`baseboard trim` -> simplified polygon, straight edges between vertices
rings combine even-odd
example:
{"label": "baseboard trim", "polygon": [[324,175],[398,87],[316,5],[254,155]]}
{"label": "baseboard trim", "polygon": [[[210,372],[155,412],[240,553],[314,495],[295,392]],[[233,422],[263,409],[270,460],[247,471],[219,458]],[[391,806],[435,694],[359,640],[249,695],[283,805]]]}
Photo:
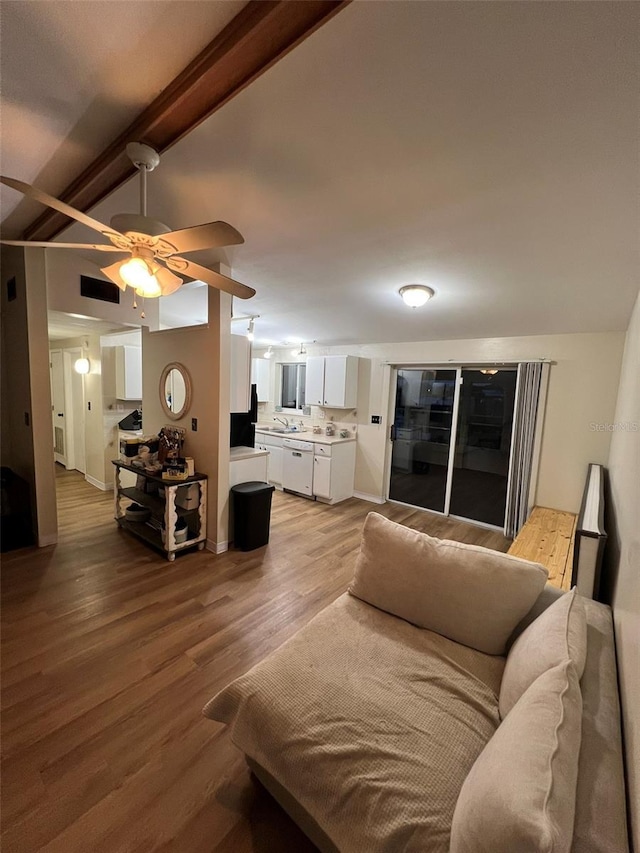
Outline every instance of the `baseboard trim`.
{"label": "baseboard trim", "polygon": [[353,491],[353,497],[370,502],[377,504],[383,504],[387,501],[382,497],[357,491]]}
{"label": "baseboard trim", "polygon": [[90,484],[99,489],[103,491],[111,491],[113,488],[113,484],[107,484],[94,478],[87,474],[85,474],[85,480]]}
{"label": "baseboard trim", "polygon": [[218,543],[212,540],[208,539],[206,541],[206,550],[207,550],[215,554],[221,554],[229,550],[229,542],[225,541]]}
{"label": "baseboard trim", "polygon": [[57,533],[52,533],[45,536],[38,536],[38,547],[41,548],[57,544],[58,540]]}

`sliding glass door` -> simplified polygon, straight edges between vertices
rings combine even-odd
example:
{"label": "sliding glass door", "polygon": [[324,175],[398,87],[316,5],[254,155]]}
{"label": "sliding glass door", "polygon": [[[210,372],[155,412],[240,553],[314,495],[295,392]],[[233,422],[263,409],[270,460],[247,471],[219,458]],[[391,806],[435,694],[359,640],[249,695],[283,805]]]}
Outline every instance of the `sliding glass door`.
{"label": "sliding glass door", "polygon": [[403,503],[501,527],[504,523],[516,381],[516,369],[432,369],[426,368],[401,368],[397,370],[389,499]]}
{"label": "sliding glass door", "polygon": [[445,512],[445,505],[456,378],[456,369],[435,370],[414,368],[397,370],[395,414],[389,498],[393,500],[441,512]]}
{"label": "sliding glass door", "polygon": [[512,429],[517,375],[516,370],[462,370],[454,459],[452,474],[449,514],[501,527],[504,525]]}

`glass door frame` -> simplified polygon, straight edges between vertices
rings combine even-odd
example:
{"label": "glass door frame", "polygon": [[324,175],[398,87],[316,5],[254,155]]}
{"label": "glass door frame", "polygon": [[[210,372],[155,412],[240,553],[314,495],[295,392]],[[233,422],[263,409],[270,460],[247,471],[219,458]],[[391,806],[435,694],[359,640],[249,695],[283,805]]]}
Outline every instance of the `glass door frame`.
{"label": "glass door frame", "polygon": [[[475,364],[427,363],[391,363],[389,393],[387,448],[385,471],[385,500],[391,503],[421,511],[430,512],[491,530],[505,532],[506,512],[502,527],[466,517],[454,515],[449,512],[450,507],[458,429],[458,420],[463,370],[472,370],[495,366],[495,364]],[[398,370],[456,370],[454,401],[452,409],[452,424],[451,428],[444,507],[443,511],[429,509],[390,498],[391,477],[393,446],[392,432],[395,418],[395,396],[397,387]],[[513,424],[512,422],[507,480],[507,494],[512,475],[513,447]],[[519,378],[518,363],[510,362],[500,365],[499,370],[516,370],[516,401],[518,392]]]}

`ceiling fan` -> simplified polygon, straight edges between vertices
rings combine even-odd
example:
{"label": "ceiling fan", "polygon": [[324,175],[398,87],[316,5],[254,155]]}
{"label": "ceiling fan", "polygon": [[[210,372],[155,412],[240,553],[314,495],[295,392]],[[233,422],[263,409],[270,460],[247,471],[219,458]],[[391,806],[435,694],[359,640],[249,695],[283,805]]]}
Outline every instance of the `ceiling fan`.
{"label": "ceiling fan", "polygon": [[244,299],[251,298],[255,293],[254,289],[183,257],[182,253],[240,244],[244,242],[242,235],[230,225],[221,221],[207,223],[173,231],[165,224],[147,216],[147,174],[159,165],[160,155],[151,147],[142,143],[129,143],[126,148],[127,155],[140,173],[140,214],[119,214],[111,218],[110,227],[25,182],[0,175],[0,182],[52,208],[98,232],[110,242],[94,244],[0,240],[4,244],[17,246],[95,250],[129,255],[104,268],[100,271],[123,291],[129,286],[141,297],[167,296],[179,289],[185,283],[178,273]]}

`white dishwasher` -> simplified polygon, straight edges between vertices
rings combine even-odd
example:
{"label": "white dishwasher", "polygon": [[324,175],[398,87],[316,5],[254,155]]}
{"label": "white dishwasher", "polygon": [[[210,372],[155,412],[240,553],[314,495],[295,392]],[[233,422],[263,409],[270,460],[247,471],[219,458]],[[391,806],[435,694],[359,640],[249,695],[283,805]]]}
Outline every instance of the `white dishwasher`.
{"label": "white dishwasher", "polygon": [[282,485],[284,490],[292,491],[312,498],[313,492],[313,456],[314,446],[313,442],[284,438],[283,443],[283,466]]}

